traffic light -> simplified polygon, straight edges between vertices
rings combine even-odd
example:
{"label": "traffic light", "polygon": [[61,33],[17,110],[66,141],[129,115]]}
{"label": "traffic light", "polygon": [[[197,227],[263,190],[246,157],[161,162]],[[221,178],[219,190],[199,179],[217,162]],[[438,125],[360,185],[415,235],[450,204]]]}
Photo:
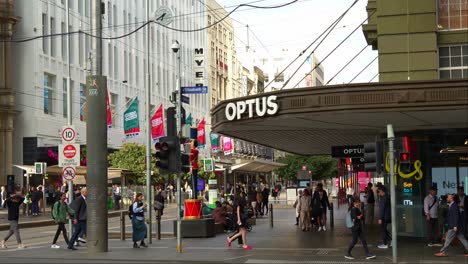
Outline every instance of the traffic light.
{"label": "traffic light", "polygon": [[364,143],[364,165],[365,171],[374,171],[378,173],[382,172],[381,171],[382,157],[382,142],[376,141],[378,142],[372,142]]}
{"label": "traffic light", "polygon": [[158,159],[156,166],[158,167],[160,174],[170,174],[179,172],[179,162],[178,162],[180,154],[180,145],[178,137],[174,136],[167,136],[165,137],[161,137],[155,145],[156,153],[154,157]]}
{"label": "traffic light", "polygon": [[400,152],[399,156],[399,160],[400,164],[407,164],[411,163],[410,157],[410,153],[408,152]]}
{"label": "traffic light", "polygon": [[191,166],[190,161],[190,153],[181,153],[181,171],[184,173],[189,173],[190,171]]}

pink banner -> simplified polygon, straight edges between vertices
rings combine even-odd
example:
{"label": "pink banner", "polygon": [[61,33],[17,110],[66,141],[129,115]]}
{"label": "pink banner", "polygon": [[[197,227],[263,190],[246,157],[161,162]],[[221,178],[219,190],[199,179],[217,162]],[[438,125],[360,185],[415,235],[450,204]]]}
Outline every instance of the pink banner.
{"label": "pink banner", "polygon": [[233,152],[233,143],[231,138],[227,137],[222,137],[223,146],[224,154],[227,155],[232,154]]}
{"label": "pink banner", "polygon": [[107,108],[107,124],[108,128],[111,128],[112,126],[112,115],[110,105],[109,94],[108,92],[106,96]]}
{"label": "pink banner", "polygon": [[151,119],[151,125],[152,135],[152,139],[156,139],[165,135],[163,113],[163,106],[162,103]]}
{"label": "pink banner", "polygon": [[197,134],[198,146],[201,146],[206,144],[205,127],[205,119],[203,118],[201,122],[199,124],[197,130]]}

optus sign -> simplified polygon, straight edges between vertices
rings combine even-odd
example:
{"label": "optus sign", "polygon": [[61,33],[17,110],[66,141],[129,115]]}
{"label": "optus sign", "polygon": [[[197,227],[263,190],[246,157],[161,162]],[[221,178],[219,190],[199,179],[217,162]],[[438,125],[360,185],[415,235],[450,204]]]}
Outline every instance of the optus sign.
{"label": "optus sign", "polygon": [[271,96],[245,100],[246,101],[241,101],[228,103],[225,109],[225,115],[228,120],[231,121],[235,119],[240,120],[243,114],[247,113],[249,119],[255,116],[262,117],[266,115],[273,115],[277,113],[278,109],[277,96],[272,94]]}

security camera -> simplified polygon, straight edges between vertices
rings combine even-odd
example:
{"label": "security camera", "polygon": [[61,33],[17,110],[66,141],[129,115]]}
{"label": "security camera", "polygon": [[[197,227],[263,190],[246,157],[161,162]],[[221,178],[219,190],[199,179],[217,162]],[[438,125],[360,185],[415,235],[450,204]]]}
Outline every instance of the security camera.
{"label": "security camera", "polygon": [[179,42],[176,40],[174,40],[171,46],[172,51],[175,53],[177,53],[180,48]]}

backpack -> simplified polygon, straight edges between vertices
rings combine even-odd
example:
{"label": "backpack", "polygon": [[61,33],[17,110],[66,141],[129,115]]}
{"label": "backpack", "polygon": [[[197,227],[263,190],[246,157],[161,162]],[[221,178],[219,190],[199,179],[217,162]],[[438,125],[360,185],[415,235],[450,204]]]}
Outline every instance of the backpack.
{"label": "backpack", "polygon": [[346,227],[350,229],[354,226],[354,223],[351,216],[351,210],[349,210],[346,214]]}
{"label": "backpack", "polygon": [[129,207],[128,211],[128,215],[131,220],[132,218],[134,213],[133,212],[133,202]]}

